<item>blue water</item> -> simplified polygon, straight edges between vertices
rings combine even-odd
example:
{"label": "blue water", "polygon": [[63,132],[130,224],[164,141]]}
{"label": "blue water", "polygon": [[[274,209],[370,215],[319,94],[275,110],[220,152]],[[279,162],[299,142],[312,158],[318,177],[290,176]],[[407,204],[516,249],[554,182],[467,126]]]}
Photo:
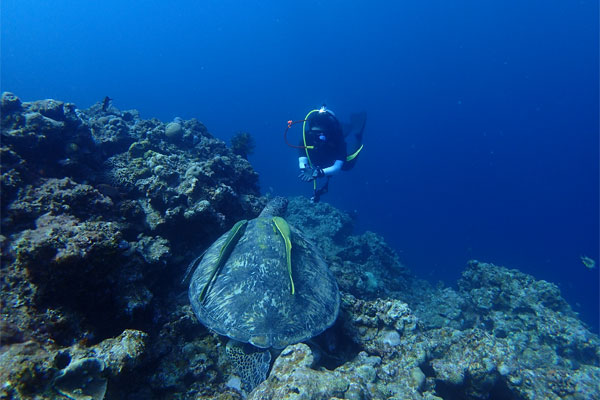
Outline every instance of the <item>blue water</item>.
{"label": "blue water", "polygon": [[310,186],[297,181],[296,151],[285,146],[282,136],[287,119],[301,119],[309,110],[325,103],[344,120],[353,111],[368,111],[365,147],[355,170],[334,179],[324,200],[346,210],[357,210],[357,229],[380,232],[418,276],[454,283],[470,258],[515,268],[556,283],[581,317],[598,330],[599,269],[585,269],[579,258],[582,254],[599,260],[598,1],[513,1],[265,1],[64,1],[2,0],[1,89],[13,91],[24,100],[50,98],[71,101],[83,109],[109,95],[119,109],[138,108],[144,118],[199,118],[215,136],[228,140],[236,131],[249,131],[258,144],[250,159],[260,175],[263,193],[310,196]]}

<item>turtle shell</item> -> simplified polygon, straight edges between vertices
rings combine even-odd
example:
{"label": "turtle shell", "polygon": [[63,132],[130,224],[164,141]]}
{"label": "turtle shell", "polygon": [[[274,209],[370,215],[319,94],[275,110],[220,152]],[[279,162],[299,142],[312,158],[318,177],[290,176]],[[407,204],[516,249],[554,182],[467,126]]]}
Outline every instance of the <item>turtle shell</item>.
{"label": "turtle shell", "polygon": [[211,245],[192,276],[189,289],[189,296],[192,307],[199,320],[211,330],[241,342],[245,342],[261,348],[283,348],[288,345],[307,340],[321,333],[335,322],[339,309],[340,298],[337,282],[316,247],[294,228],[290,228],[292,274],[295,290],[293,295],[287,266],[285,241],[275,227],[271,217],[262,216],[248,222],[244,233],[235,246],[228,258],[207,289],[201,301],[199,296],[209,280],[222,248],[228,237],[228,231]]}

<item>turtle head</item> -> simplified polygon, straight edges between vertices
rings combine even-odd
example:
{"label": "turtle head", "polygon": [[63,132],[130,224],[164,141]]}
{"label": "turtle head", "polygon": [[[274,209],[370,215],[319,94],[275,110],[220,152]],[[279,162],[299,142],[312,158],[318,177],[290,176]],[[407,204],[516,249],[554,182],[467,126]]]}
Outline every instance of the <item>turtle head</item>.
{"label": "turtle head", "polygon": [[262,217],[281,216],[286,212],[288,203],[288,199],[284,197],[276,197],[269,201],[259,216]]}

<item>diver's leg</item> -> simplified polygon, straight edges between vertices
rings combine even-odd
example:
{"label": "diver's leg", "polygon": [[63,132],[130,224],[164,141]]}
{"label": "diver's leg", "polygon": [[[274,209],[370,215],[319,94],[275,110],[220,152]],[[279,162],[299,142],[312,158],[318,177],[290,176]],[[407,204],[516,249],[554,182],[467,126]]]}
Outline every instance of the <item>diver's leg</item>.
{"label": "diver's leg", "polygon": [[330,177],[327,177],[327,180],[325,184],[320,189],[316,190],[315,191],[314,195],[311,199],[312,203],[316,203],[320,201],[320,197],[328,192],[328,188]]}

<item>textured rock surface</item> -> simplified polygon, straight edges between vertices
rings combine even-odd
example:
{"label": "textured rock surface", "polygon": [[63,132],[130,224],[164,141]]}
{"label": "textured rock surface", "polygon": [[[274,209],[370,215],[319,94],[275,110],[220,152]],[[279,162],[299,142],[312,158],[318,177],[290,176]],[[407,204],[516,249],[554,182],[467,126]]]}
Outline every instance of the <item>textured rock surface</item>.
{"label": "textured rock surface", "polygon": [[[24,364],[31,363],[24,375],[33,375],[33,385],[13,386],[12,395],[25,398],[39,390],[52,390],[48,383],[58,370],[49,360],[77,343],[91,345],[111,340],[126,328],[134,327],[155,335],[171,314],[167,292],[177,287],[188,260],[240,218],[256,217],[264,204],[258,192],[258,177],[247,160],[232,153],[223,142],[212,137],[201,123],[195,120],[179,121],[166,130],[167,125],[157,120],[141,120],[136,110],[122,112],[112,106],[103,111],[100,103],[84,111],[72,104],[54,100],[23,102],[12,94],[4,92],[1,102],[1,226],[0,307],[2,314],[0,345],[8,346]],[[119,372],[108,380],[108,393],[114,396],[110,389],[123,373]],[[114,368],[103,358],[106,368],[100,373],[107,374]],[[25,351],[33,355],[18,357],[25,343]]]}
{"label": "textured rock surface", "polygon": [[59,396],[59,392],[72,398],[74,394],[90,395],[95,399],[103,398],[105,392],[118,394],[128,383],[144,355],[148,335],[142,331],[127,330],[115,338],[106,340],[94,346],[86,346],[82,344],[59,348],[51,344],[32,341],[5,346],[0,354],[0,378],[3,383],[0,392],[1,398],[69,398]]}
{"label": "textured rock surface", "polygon": [[[155,120],[141,120],[136,111],[120,111],[113,107],[103,111],[100,103],[86,110],[79,110],[72,104],[51,100],[21,102],[14,94],[4,93],[2,99],[2,268],[2,307],[17,311],[8,317],[9,322],[23,331],[36,332],[64,344],[94,335],[97,339],[110,334],[102,326],[115,317],[131,321],[151,303],[158,276],[174,266],[181,266],[181,258],[177,259],[172,254],[186,255],[189,250],[196,251],[243,216],[256,216],[263,204],[258,195],[258,177],[246,160],[233,154],[222,141],[213,138],[202,124],[194,120],[177,123],[180,135],[165,136],[165,124]],[[145,150],[136,156],[127,150],[136,143]]]}
{"label": "textured rock surface", "polygon": [[286,217],[290,224],[304,231],[308,237],[321,249],[337,279],[341,290],[362,298],[372,298],[393,292],[407,292],[412,285],[414,278],[406,267],[401,264],[397,255],[386,243],[382,237],[372,232],[367,232],[361,235],[352,236],[353,223],[350,216],[326,203],[320,203],[314,204],[305,198],[297,197],[290,200]]}
{"label": "textured rock surface", "polygon": [[275,361],[268,380],[255,389],[249,399],[308,399],[331,398],[344,398],[344,394],[349,388],[349,382],[340,374],[325,370],[318,370],[311,368],[314,358],[309,347],[303,343],[286,347]]}
{"label": "textured rock surface", "polygon": [[136,110],[124,111],[98,103],[85,111],[55,99],[26,102],[7,92],[1,98],[1,129],[0,340],[0,399],[68,399],[58,392],[101,394],[106,382],[106,399],[439,399],[598,399],[600,341],[576,316],[555,285],[514,270],[475,261],[469,263],[456,289],[431,285],[414,277],[380,235],[370,232],[352,235],[353,218],[325,203],[313,204],[302,198],[291,199],[286,219],[321,248],[343,294],[340,315],[334,326],[308,343],[289,346],[274,356],[268,378],[247,394],[226,352],[226,340],[203,327],[195,317],[187,300],[187,288],[179,283],[189,262],[239,219],[256,217],[266,202],[258,192],[258,176],[246,160],[232,152],[197,120],[175,120],[171,123],[141,119]]}

